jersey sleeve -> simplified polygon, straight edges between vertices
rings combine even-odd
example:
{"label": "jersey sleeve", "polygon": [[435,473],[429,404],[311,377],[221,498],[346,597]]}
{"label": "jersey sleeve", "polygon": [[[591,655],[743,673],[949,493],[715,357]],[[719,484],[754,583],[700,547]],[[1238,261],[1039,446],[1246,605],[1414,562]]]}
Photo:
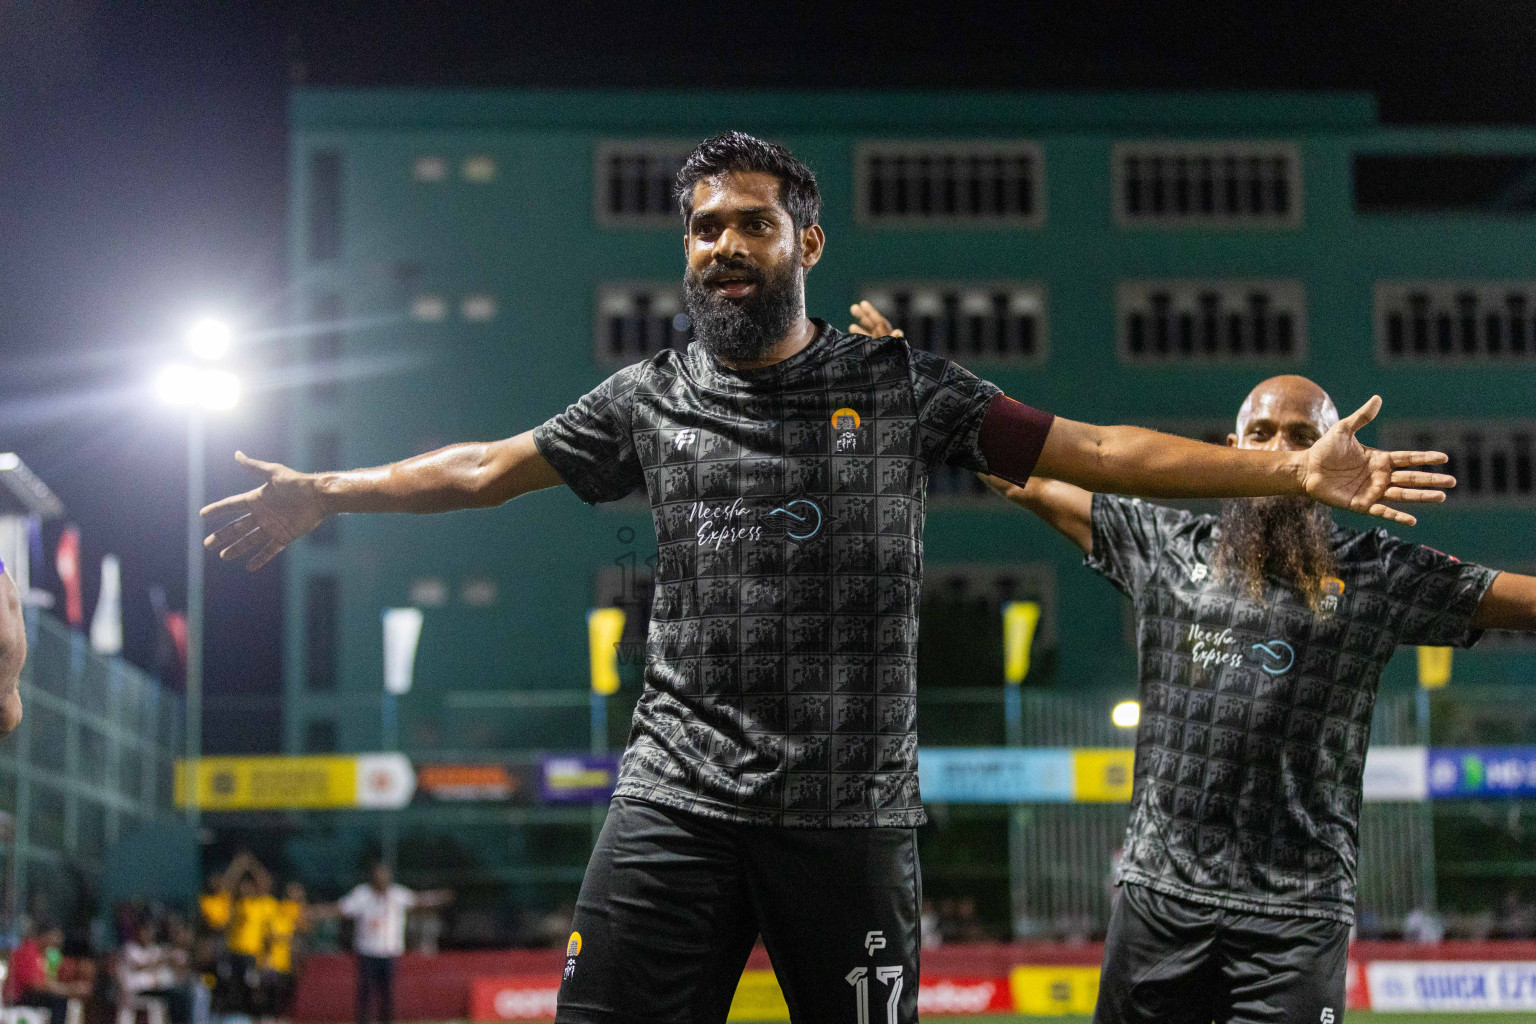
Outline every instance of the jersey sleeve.
{"label": "jersey sleeve", "polygon": [[987,472],[987,462],[982,450],[980,432],[989,404],[1002,391],[997,386],[976,376],[952,361],[918,349],[909,349],[909,364],[918,424],[919,457],[926,467],[955,466],[979,472]]}
{"label": "jersey sleeve", "polygon": [[1189,514],[1131,498],[1095,493],[1092,499],[1090,520],[1092,548],[1084,563],[1105,577],[1128,596],[1135,598],[1144,584],[1151,578],[1173,532],[1187,519]]}
{"label": "jersey sleeve", "polygon": [[1470,647],[1481,638],[1483,631],[1472,628],[1472,620],[1486,592],[1497,572],[1483,566],[1463,561],[1429,547],[1404,541],[1383,532],[1381,557],[1389,594],[1398,604],[1399,643],[1413,645]]}
{"label": "jersey sleeve", "polygon": [[366,895],[363,891],[364,886],[357,886],[337,902],[336,907],[343,916],[355,918],[362,914],[365,907]]}
{"label": "jersey sleeve", "polygon": [[417,907],[420,902],[419,893],[405,886],[395,885],[391,894],[393,899],[402,907],[409,909]]}
{"label": "jersey sleeve", "polygon": [[533,430],[533,439],[539,451],[576,495],[589,504],[618,500],[644,485],[644,476],[630,430],[633,394],[646,364],[639,363],[620,370],[575,403]]}

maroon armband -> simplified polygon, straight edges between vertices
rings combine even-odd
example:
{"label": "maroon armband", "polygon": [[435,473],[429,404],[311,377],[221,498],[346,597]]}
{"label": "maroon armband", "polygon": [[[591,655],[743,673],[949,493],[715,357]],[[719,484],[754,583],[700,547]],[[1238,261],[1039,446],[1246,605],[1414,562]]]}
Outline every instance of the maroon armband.
{"label": "maroon armband", "polygon": [[1055,417],[1051,414],[1020,403],[999,393],[989,401],[978,435],[978,443],[991,474],[1022,484],[1029,478],[1041,453]]}

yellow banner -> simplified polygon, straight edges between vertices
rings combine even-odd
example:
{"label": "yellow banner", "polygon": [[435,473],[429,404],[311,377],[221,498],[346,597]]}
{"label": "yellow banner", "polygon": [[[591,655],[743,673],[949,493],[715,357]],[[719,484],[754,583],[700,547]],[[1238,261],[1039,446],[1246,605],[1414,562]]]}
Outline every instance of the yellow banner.
{"label": "yellow banner", "polygon": [[[334,809],[358,806],[358,758],[349,756],[276,757],[223,757],[201,758],[197,764],[196,791],[200,809],[212,811],[291,809]],[[188,763],[178,760],[175,771],[176,805],[184,808],[188,801]]]}
{"label": "yellow banner", "polygon": [[727,1021],[758,1022],[771,1022],[786,1021],[790,1020],[788,1008],[780,987],[772,970],[749,970],[744,971],[734,997],[727,1017]]}
{"label": "yellow banner", "polygon": [[1040,604],[1030,601],[1013,601],[1004,605],[1003,614],[1005,683],[1016,685],[1021,684],[1029,673],[1032,644],[1041,614]]}
{"label": "yellow banner", "polygon": [[1074,800],[1080,802],[1128,802],[1132,796],[1133,778],[1134,748],[1085,748],[1073,750]]}
{"label": "yellow banner", "polygon": [[1097,1001],[1100,968],[1071,966],[1055,967],[1014,967],[1010,974],[1010,988],[1016,1013],[1030,1015],[1092,1015]]}
{"label": "yellow banner", "polygon": [[1420,685],[1425,688],[1443,688],[1450,682],[1452,674],[1453,648],[1447,647],[1418,646],[1417,651],[1418,676]]}
{"label": "yellow banner", "polygon": [[616,694],[620,687],[620,676],[618,666],[618,646],[622,639],[626,616],[622,609],[609,607],[590,610],[588,614],[591,686],[593,693],[604,696]]}

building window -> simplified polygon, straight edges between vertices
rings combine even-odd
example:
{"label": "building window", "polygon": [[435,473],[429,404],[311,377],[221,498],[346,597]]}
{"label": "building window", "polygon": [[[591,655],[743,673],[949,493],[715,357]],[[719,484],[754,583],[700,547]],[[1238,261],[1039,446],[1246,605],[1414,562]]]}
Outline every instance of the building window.
{"label": "building window", "polygon": [[465,320],[476,322],[484,322],[494,319],[497,313],[497,302],[494,296],[483,294],[465,296],[461,302],[461,313]]}
{"label": "building window", "polygon": [[930,498],[938,500],[951,501],[955,500],[978,501],[987,499],[991,493],[990,489],[975,472],[953,466],[940,466],[934,468],[930,474],[928,492]]}
{"label": "building window", "polygon": [[1536,155],[1520,154],[1433,153],[1425,154],[1357,154],[1354,159],[1354,207],[1359,214],[1405,214],[1450,213],[1516,216],[1536,212]]}
{"label": "building window", "polygon": [[1296,281],[1140,281],[1120,283],[1116,291],[1118,346],[1122,361],[1144,364],[1169,363],[1299,362],[1306,356],[1304,287]]}
{"label": "building window", "polygon": [[337,577],[328,575],[316,575],[308,578],[305,596],[306,658],[306,685],[309,690],[326,691],[335,689],[337,681],[339,630],[339,589]]}
{"label": "building window", "polygon": [[1385,363],[1404,361],[1456,362],[1523,361],[1536,360],[1536,282],[1457,282],[1378,282],[1375,291],[1375,323],[1378,358]]}
{"label": "building window", "polygon": [[475,155],[465,159],[461,166],[461,171],[465,180],[477,184],[489,183],[495,179],[497,172],[497,166],[494,158],[484,155]]}
{"label": "building window", "polygon": [[309,260],[317,262],[332,260],[339,256],[341,245],[342,170],[342,160],[340,151],[327,149],[310,152],[307,200],[307,251]]}
{"label": "building window", "polygon": [[856,150],[856,214],[860,224],[921,227],[979,225],[1038,226],[1044,219],[1044,175],[1041,149],[1036,143],[1021,141],[929,142],[881,141],[861,143]]}
{"label": "building window", "polygon": [[338,751],[338,738],[336,722],[331,719],[311,719],[305,723],[303,742],[303,752],[307,754],[330,754]]}
{"label": "building window", "polygon": [[883,284],[864,288],[863,296],[889,317],[892,323],[916,347],[964,362],[1039,363],[1046,357],[1046,332],[1044,289],[1036,285]]}
{"label": "building window", "polygon": [[626,364],[649,357],[666,348],[684,349],[691,338],[691,323],[683,310],[678,284],[670,283],[662,285],[604,285],[598,291],[594,352],[598,363]]}
{"label": "building window", "polygon": [[1381,447],[1391,450],[1429,450],[1446,452],[1450,460],[1443,470],[1457,478],[1457,485],[1447,491],[1447,503],[1465,505],[1529,504],[1536,490],[1533,480],[1533,447],[1536,443],[1536,420],[1487,420],[1395,421],[1382,425]]}
{"label": "building window", "polygon": [[434,156],[418,156],[413,163],[413,177],[418,181],[432,183],[441,182],[446,179],[448,172],[447,162],[442,157]]}
{"label": "building window", "polygon": [[1124,226],[1298,227],[1301,222],[1301,182],[1300,159],[1294,144],[1274,142],[1218,142],[1144,141],[1119,143],[1111,148],[1116,221]]}
{"label": "building window", "polygon": [[675,228],[679,225],[680,215],[674,192],[677,174],[694,147],[692,143],[667,141],[611,141],[598,144],[596,155],[595,215],[600,224],[612,227],[658,227]]}
{"label": "building window", "polygon": [[[313,472],[343,469],[339,435],[334,430],[317,431],[311,436],[309,461]],[[310,543],[323,546],[334,546],[339,540],[339,516],[326,517],[309,535]]]}
{"label": "building window", "polygon": [[308,359],[311,375],[309,389],[311,397],[316,401],[325,404],[334,404],[340,400],[341,386],[339,374],[344,342],[342,330],[342,304],[339,295],[329,294],[315,297],[310,306],[309,315],[309,347]]}
{"label": "building window", "polygon": [[411,303],[411,318],[421,322],[437,322],[443,320],[447,314],[447,304],[443,297],[433,294],[422,294],[414,296]]}

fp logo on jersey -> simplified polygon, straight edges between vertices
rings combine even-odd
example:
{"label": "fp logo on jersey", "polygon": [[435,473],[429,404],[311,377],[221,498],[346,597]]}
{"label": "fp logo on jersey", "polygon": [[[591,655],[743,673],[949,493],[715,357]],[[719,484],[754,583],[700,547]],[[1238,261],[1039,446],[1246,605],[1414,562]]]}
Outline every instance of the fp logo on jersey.
{"label": "fp logo on jersey", "polygon": [[873,956],[876,951],[886,948],[887,942],[882,931],[876,930],[867,932],[864,943],[868,955]]}
{"label": "fp logo on jersey", "polygon": [[843,407],[836,410],[831,417],[831,422],[836,434],[835,445],[835,452],[856,451],[858,446],[858,432],[861,427],[861,418],[856,410],[848,407]]}

